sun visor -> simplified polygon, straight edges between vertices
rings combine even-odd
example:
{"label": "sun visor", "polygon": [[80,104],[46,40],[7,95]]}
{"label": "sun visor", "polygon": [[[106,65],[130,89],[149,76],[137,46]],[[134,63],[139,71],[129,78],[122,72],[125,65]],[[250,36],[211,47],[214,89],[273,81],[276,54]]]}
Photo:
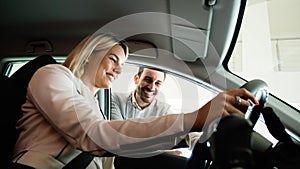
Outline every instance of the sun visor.
{"label": "sun visor", "polygon": [[127,41],[126,41],[129,48],[129,53],[130,57],[136,57],[151,58],[156,59],[158,56],[158,50],[156,46],[152,43],[147,41],[129,40]]}
{"label": "sun visor", "polygon": [[201,58],[205,58],[206,54],[206,33],[208,33],[204,30],[201,30],[197,28],[189,27],[181,25],[177,25],[173,24],[172,27],[172,33],[173,37],[172,39],[174,56],[179,59],[190,62],[194,62],[196,59]]}
{"label": "sun visor", "polygon": [[[202,1],[196,0],[190,0],[194,3],[187,3],[184,1],[177,0],[170,1],[170,10],[171,14],[178,17],[171,17],[171,31],[173,51],[176,58],[189,62],[195,62],[199,58],[203,59],[207,57],[208,46],[210,43],[210,31],[212,22],[213,12],[213,6],[215,2],[208,4],[210,5],[204,4],[203,5]],[[190,12],[186,12],[186,8],[189,9]],[[187,6],[183,9],[182,6]]]}

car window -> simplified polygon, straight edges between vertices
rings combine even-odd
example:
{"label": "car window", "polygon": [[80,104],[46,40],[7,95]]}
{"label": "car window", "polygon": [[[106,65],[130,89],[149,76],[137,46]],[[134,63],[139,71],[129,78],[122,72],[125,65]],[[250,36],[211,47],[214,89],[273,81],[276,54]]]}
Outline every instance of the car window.
{"label": "car window", "polygon": [[11,75],[25,64],[29,61],[22,61],[20,62],[12,62],[8,63],[7,68],[6,66],[5,76],[6,76],[10,77]]}
{"label": "car window", "polygon": [[296,0],[273,0],[271,1],[248,1],[238,39],[228,66],[231,71],[247,80],[258,79],[262,79],[268,83],[271,93],[276,95],[296,108],[300,111],[300,96],[294,92],[300,90],[300,21],[299,23],[300,11],[298,8],[300,5],[300,1]]}
{"label": "car window", "polygon": [[[202,87],[195,82],[185,79],[181,78],[169,73],[168,72],[166,78],[161,87],[157,96],[158,99],[167,103],[170,104],[172,109],[174,113],[190,112],[195,110],[203,105],[213,98],[217,93],[217,91],[208,90]],[[128,93],[134,90],[135,86],[133,79],[133,77],[138,71],[138,66],[134,65],[126,64],[123,68],[123,72],[113,84],[111,92]]]}
{"label": "car window", "polygon": [[[11,61],[7,61],[7,63],[5,67],[4,68],[4,75],[9,77],[20,68],[24,65],[30,60],[34,58],[32,57],[25,57]],[[62,63],[64,61],[65,57],[63,56],[54,56],[54,57],[58,63]]]}

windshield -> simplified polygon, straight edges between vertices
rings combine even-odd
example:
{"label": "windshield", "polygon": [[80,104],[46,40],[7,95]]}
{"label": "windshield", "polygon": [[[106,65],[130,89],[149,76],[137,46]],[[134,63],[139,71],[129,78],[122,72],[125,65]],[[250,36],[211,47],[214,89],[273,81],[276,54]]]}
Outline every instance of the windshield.
{"label": "windshield", "polygon": [[229,69],[236,74],[248,80],[257,79],[262,79],[268,83],[271,93],[274,94],[290,104],[299,110],[300,108],[300,95],[296,94],[300,87],[300,24],[299,20],[300,16],[300,12],[299,8],[300,4],[300,0],[271,0],[267,1],[263,0],[249,0],[246,7],[244,17],[238,39],[231,58],[229,61]]}

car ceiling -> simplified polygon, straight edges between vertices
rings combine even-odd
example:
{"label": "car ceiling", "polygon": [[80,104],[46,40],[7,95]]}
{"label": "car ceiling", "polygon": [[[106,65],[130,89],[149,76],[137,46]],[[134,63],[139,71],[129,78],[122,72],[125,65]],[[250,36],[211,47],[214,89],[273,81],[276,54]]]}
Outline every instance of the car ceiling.
{"label": "car ceiling", "polygon": [[[126,37],[130,41],[146,41],[154,44],[157,48],[173,52],[181,59],[188,60],[187,63],[192,69],[198,68],[195,74],[203,79],[207,78],[211,72],[214,72],[216,67],[219,63],[225,57],[233,36],[240,4],[246,1],[234,0],[218,0],[213,7],[213,13],[211,23],[209,27],[209,8],[205,4],[205,0],[192,0],[188,1],[176,0],[111,0],[107,1],[101,0],[53,0],[49,1],[33,0],[24,1],[10,0],[10,1],[0,1],[1,20],[0,24],[1,30],[1,34],[0,45],[1,43],[0,57],[15,56],[38,55],[38,54],[65,55],[69,53],[74,46],[85,36],[93,33],[105,25],[117,20],[121,17],[139,13],[148,14],[155,12],[157,14],[170,14],[179,18],[183,18],[184,22],[165,17],[158,17],[166,15],[153,15],[156,19],[149,21],[142,21],[138,19],[128,23],[123,23],[116,28],[117,34],[131,30],[135,30],[140,29],[140,33]],[[209,39],[212,44],[209,48],[207,57],[201,56],[197,58],[197,54],[192,53],[184,47],[186,45],[176,45],[178,40],[169,37],[176,37],[187,40],[189,44],[198,43],[203,46],[202,42],[198,42],[192,37],[198,37],[197,32],[209,33],[209,28],[211,26]],[[30,53],[26,49],[31,42],[48,42],[51,46],[51,50],[45,51],[40,49]],[[148,30],[155,27],[159,31],[172,30],[170,36],[163,35],[159,35]],[[44,47],[42,43],[36,47]],[[207,70],[207,67],[212,67],[212,70]],[[199,64],[202,65],[200,69]],[[180,34],[174,34],[176,32]]]}

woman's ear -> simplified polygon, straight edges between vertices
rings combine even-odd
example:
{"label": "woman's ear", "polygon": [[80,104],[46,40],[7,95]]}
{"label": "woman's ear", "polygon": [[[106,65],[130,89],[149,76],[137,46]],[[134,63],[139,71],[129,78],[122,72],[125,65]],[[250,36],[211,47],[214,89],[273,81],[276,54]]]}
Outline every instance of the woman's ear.
{"label": "woman's ear", "polygon": [[89,62],[89,58],[91,57],[87,57],[85,60],[85,64],[88,64]]}

